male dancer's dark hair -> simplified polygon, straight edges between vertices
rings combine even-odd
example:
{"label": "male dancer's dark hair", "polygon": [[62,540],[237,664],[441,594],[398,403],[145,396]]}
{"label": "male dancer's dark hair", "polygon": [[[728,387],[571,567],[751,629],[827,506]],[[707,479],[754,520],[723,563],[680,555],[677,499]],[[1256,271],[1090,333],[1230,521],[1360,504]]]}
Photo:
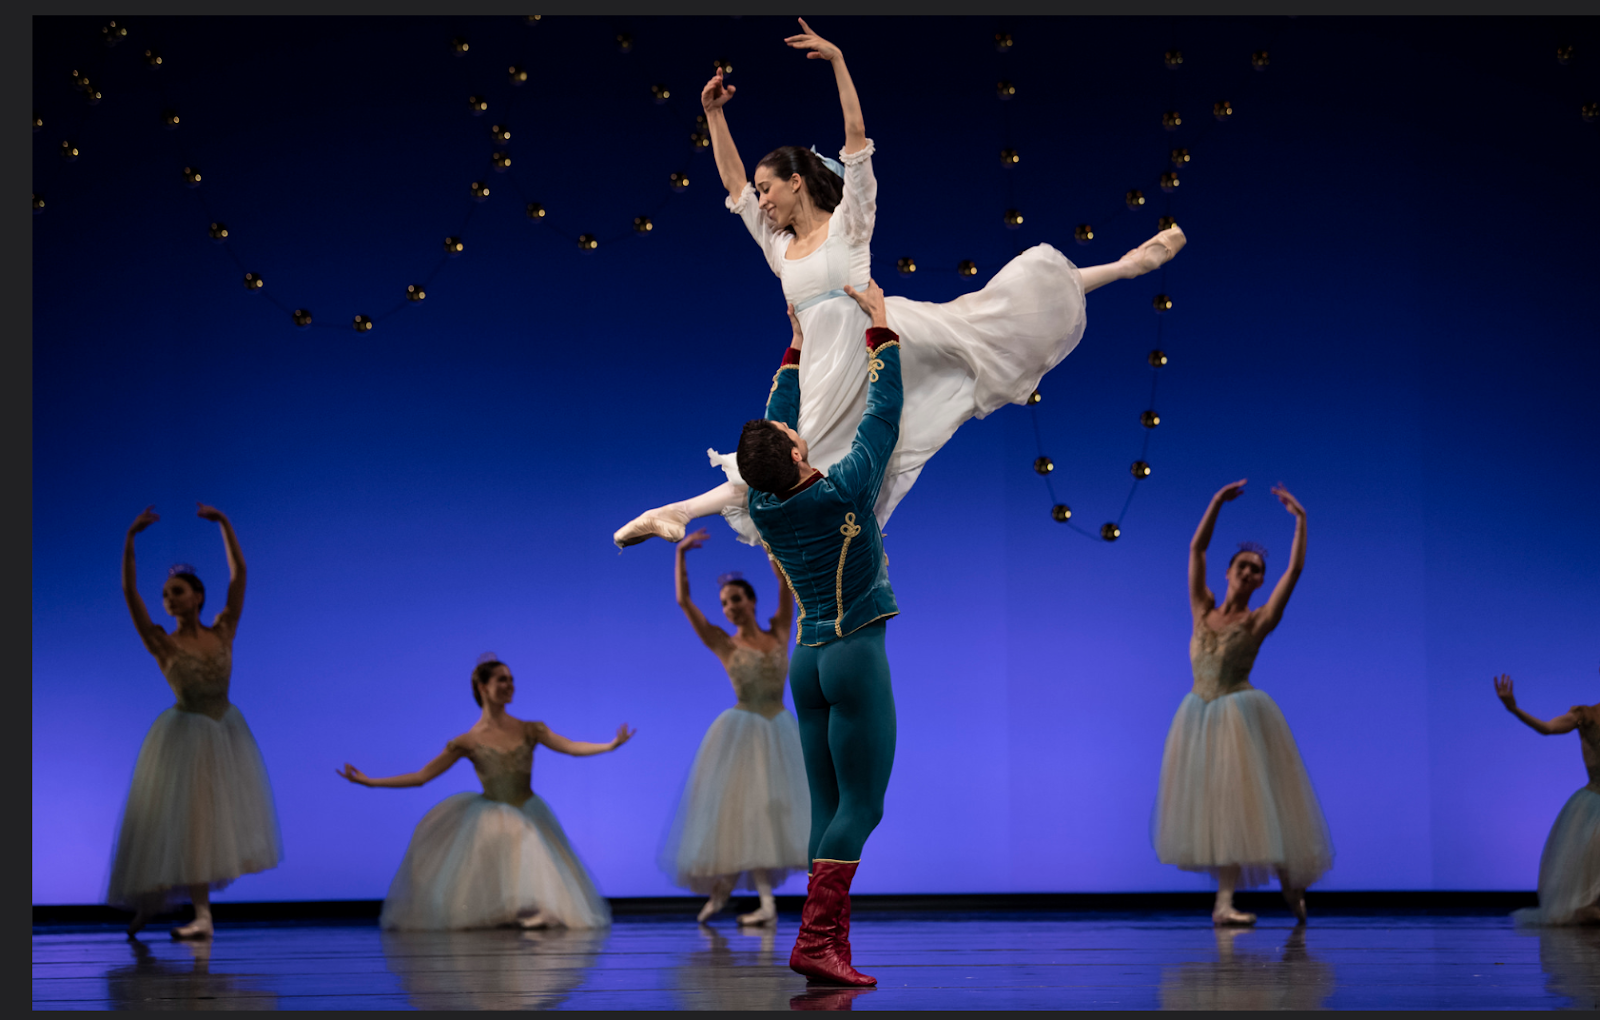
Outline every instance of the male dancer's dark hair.
{"label": "male dancer's dark hair", "polygon": [[759,491],[782,495],[794,488],[800,482],[798,468],[792,457],[794,442],[767,419],[753,419],[745,423],[737,448],[736,461],[739,472],[746,484]]}

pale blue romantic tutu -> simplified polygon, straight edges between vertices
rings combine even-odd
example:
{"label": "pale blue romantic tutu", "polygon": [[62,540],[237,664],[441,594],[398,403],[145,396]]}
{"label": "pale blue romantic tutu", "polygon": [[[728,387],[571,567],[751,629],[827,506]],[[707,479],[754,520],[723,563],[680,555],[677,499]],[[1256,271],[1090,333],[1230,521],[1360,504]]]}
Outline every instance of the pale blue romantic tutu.
{"label": "pale blue romantic tutu", "polygon": [[1514,918],[1518,924],[1557,925],[1576,923],[1581,920],[1573,915],[1583,908],[1594,906],[1600,901],[1600,793],[1589,785],[1576,791],[1562,808],[1548,836],[1541,855],[1538,885],[1539,907],[1516,911]]}
{"label": "pale blue romantic tutu", "polygon": [[1331,867],[1333,854],[1326,822],[1293,737],[1280,710],[1266,693],[1250,687],[1206,701],[1192,692],[1181,703],[1168,734],[1162,764],[1159,796],[1152,821],[1153,840],[1160,861],[1185,869],[1215,873],[1228,867],[1240,867],[1239,887],[1259,886],[1278,873],[1287,888],[1305,889]]}
{"label": "pale blue romantic tutu", "polygon": [[791,873],[809,868],[810,800],[797,722],[787,709],[768,719],[756,712],[731,707],[720,714],[706,733],[682,791],[658,859],[659,866],[677,886],[710,895],[719,879],[736,876],[734,888],[753,889],[755,879],[763,875],[775,888]]}
{"label": "pale blue romantic tutu", "polygon": [[428,812],[417,827],[384,902],[380,923],[385,930],[438,931],[491,927],[515,922],[519,916],[541,910],[550,920],[572,929],[598,928],[610,924],[610,911],[546,803],[536,794],[517,807],[475,793],[465,792],[450,796]]}

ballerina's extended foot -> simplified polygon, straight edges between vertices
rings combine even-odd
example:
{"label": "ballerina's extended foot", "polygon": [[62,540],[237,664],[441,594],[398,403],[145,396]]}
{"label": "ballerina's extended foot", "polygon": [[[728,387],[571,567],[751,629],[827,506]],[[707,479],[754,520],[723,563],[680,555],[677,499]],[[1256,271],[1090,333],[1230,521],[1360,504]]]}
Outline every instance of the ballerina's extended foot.
{"label": "ballerina's extended foot", "polygon": [[1212,916],[1214,926],[1223,927],[1247,927],[1255,924],[1257,919],[1255,914],[1239,911],[1229,906],[1215,909]]}
{"label": "ballerina's extended foot", "polygon": [[1305,896],[1305,890],[1299,889],[1284,889],[1283,896],[1298,924],[1305,924],[1307,920],[1307,912]]}
{"label": "ballerina's extended foot", "polygon": [[1175,225],[1160,231],[1137,248],[1126,253],[1120,261],[1129,266],[1133,271],[1132,276],[1138,276],[1156,270],[1174,257],[1186,243],[1186,237],[1181,228]]}
{"label": "ballerina's extended foot", "polygon": [[727,904],[731,890],[718,888],[711,895],[698,913],[697,919],[700,923],[704,923],[723,909]]}
{"label": "ballerina's extended foot", "polygon": [[619,549],[639,543],[653,536],[658,536],[672,542],[678,542],[684,537],[686,525],[690,518],[686,512],[674,506],[667,506],[645,512],[614,533],[613,540]]}
{"label": "ballerina's extended foot", "polygon": [[742,926],[756,926],[774,924],[777,917],[774,905],[763,903],[757,910],[737,916],[737,922]]}
{"label": "ballerina's extended foot", "polygon": [[180,927],[171,930],[171,937],[180,940],[208,939],[214,936],[213,924],[209,918],[202,918]]}
{"label": "ballerina's extended foot", "polygon": [[543,929],[552,927],[553,921],[542,911],[537,911],[533,914],[525,917],[518,918],[517,924],[524,929]]}
{"label": "ballerina's extended foot", "polygon": [[127,928],[127,936],[132,939],[145,927],[148,922],[148,916],[143,912],[138,912],[130,922]]}

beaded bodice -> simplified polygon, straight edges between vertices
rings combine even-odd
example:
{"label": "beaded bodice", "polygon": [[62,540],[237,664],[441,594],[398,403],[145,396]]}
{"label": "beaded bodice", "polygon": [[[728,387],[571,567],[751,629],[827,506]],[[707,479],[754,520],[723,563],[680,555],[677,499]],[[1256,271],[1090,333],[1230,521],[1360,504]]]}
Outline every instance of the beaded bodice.
{"label": "beaded bodice", "polygon": [[224,642],[215,652],[196,653],[175,645],[173,654],[163,668],[163,673],[176,698],[176,706],[180,711],[204,714],[216,720],[227,711],[230,704],[228,697],[231,674],[231,648]]}
{"label": "beaded bodice", "polygon": [[1190,648],[1191,663],[1194,677],[1193,692],[1203,700],[1209,702],[1224,695],[1251,688],[1249,676],[1262,641],[1249,625],[1254,616],[1254,612],[1221,630],[1215,630],[1206,623],[1203,615],[1196,620]]}
{"label": "beaded bodice", "polygon": [[785,645],[781,642],[775,647],[765,653],[737,645],[724,664],[737,696],[737,707],[770,717],[782,709],[787,670],[787,658]]}
{"label": "beaded bodice", "polygon": [[474,743],[462,746],[464,754],[471,761],[483,787],[485,798],[519,807],[532,796],[531,779],[533,756],[536,743],[531,735],[526,735],[521,744],[507,750]]}

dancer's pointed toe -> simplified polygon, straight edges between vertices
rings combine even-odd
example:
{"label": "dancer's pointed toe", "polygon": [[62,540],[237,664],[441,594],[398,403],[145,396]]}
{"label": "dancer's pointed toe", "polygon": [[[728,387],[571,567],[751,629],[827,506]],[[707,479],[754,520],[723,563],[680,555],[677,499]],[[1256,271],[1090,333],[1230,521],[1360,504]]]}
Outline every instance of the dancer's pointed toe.
{"label": "dancer's pointed toe", "polygon": [[657,508],[640,515],[613,534],[613,540],[619,549],[642,542],[651,537],[660,537],[674,543],[681,541],[685,534],[688,517],[682,511],[669,508]]}
{"label": "dancer's pointed toe", "polygon": [[1175,224],[1162,230],[1138,247],[1126,253],[1123,257],[1123,261],[1132,267],[1134,276],[1143,275],[1159,268],[1174,257],[1186,245],[1186,236],[1180,227]]}
{"label": "dancer's pointed toe", "polygon": [[173,928],[170,933],[172,938],[178,940],[202,940],[212,938],[214,934],[213,925],[209,919],[200,919],[184,926]]}
{"label": "dancer's pointed toe", "polygon": [[1254,925],[1257,919],[1255,914],[1240,911],[1230,908],[1214,910],[1212,917],[1214,926],[1221,927],[1248,927]]}

